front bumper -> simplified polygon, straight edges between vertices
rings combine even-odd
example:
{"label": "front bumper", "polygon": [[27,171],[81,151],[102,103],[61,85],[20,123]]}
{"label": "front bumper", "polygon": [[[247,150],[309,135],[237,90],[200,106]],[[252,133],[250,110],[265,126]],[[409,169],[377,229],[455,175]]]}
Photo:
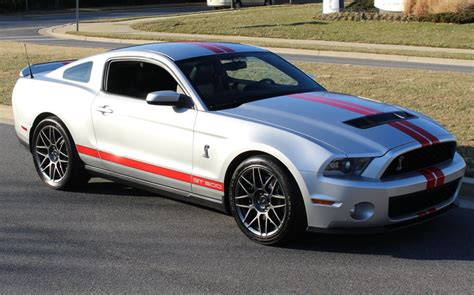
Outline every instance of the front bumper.
{"label": "front bumper", "polygon": [[[399,225],[412,223],[425,218],[451,206],[456,200],[461,184],[461,180],[452,195],[440,202],[418,210],[394,217],[389,217],[389,208],[390,198],[407,195],[427,190],[427,180],[423,175],[417,172],[409,173],[399,177],[383,180],[357,177],[350,179],[325,177],[320,174],[304,172],[303,176],[306,182],[308,195],[305,199],[305,204],[309,231],[331,230],[350,229],[356,231],[371,228],[387,229]],[[464,160],[457,153],[451,162],[438,166],[445,176],[444,183],[448,184],[458,180],[463,176],[465,168]],[[355,205],[363,202],[373,205],[367,218],[362,218],[358,220],[351,216],[351,211]],[[335,204],[314,204],[313,200],[327,200]]]}

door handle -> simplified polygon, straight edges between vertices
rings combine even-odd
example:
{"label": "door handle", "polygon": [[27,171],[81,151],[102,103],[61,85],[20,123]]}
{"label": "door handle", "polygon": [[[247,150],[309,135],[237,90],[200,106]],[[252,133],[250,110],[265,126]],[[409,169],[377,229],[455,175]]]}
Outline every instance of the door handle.
{"label": "door handle", "polygon": [[112,109],[107,105],[103,105],[105,106],[100,106],[96,108],[96,111],[102,113],[103,115],[107,114],[111,114],[113,113],[113,109]]}

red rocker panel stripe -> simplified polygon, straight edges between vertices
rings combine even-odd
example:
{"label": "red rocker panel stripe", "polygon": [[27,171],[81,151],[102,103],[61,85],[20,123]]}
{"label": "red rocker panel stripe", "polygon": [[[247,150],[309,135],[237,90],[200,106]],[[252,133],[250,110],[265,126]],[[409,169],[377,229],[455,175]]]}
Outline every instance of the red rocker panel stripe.
{"label": "red rocker panel stripe", "polygon": [[77,152],[81,154],[83,154],[94,157],[99,158],[100,158],[99,152],[97,150],[89,148],[84,146],[78,145],[76,145]]}
{"label": "red rocker panel stripe", "polygon": [[99,151],[80,145],[76,145],[76,148],[79,153],[90,156],[121,165],[154,174],[201,186],[215,190],[224,191],[224,184],[220,182],[215,181],[185,173],[161,167],[130,159],[123,157],[118,156],[108,153]]}
{"label": "red rocker panel stripe", "polygon": [[168,169],[141,162],[118,156],[104,152],[100,152],[100,157],[104,160],[139,170],[162,176],[186,182],[190,182],[190,174],[183,173]]}

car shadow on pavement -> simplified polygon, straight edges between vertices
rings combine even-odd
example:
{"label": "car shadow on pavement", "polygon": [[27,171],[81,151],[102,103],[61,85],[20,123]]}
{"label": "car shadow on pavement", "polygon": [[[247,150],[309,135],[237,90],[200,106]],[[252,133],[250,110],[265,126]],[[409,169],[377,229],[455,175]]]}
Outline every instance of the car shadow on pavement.
{"label": "car shadow on pavement", "polygon": [[223,213],[222,211],[213,208],[188,201],[169,197],[136,188],[123,184],[117,182],[113,182],[99,178],[97,178],[95,182],[90,182],[86,185],[82,187],[78,188],[74,191],[75,193],[93,195],[98,195],[112,197],[150,197],[161,198],[201,208],[210,211],[214,212]]}
{"label": "car shadow on pavement", "polygon": [[456,208],[434,220],[397,231],[380,234],[351,235],[314,234],[310,233],[303,235],[300,239],[284,247],[298,250],[373,255],[386,255],[398,258],[418,260],[451,260],[474,261],[474,211],[466,209]]}
{"label": "car shadow on pavement", "polygon": [[98,182],[90,182],[86,185],[76,189],[74,192],[77,193],[81,193],[98,195],[111,196],[127,196],[146,197],[151,197],[157,195],[149,192],[137,189],[129,186],[114,182],[110,182],[105,180],[100,179]]}
{"label": "car shadow on pavement", "polygon": [[[455,208],[444,215],[422,224],[396,231],[379,234],[362,234],[354,235],[305,233],[301,237],[282,248],[297,250],[368,255],[385,255],[397,258],[419,260],[447,260],[474,261],[474,210]],[[143,191],[120,184],[111,182],[94,182],[81,189],[80,193],[110,196],[151,197],[166,198],[160,195]],[[192,207],[199,207],[216,212],[214,209],[172,199],[177,202],[186,204]],[[222,218],[227,218],[224,214]]]}

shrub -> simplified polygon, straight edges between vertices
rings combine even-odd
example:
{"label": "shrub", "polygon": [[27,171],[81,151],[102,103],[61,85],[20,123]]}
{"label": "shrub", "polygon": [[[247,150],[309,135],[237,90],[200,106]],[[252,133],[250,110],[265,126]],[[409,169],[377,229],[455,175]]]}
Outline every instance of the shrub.
{"label": "shrub", "polygon": [[472,12],[459,12],[461,13],[450,12],[431,14],[427,14],[419,16],[419,21],[424,22],[447,23],[465,24],[470,23],[474,23],[474,12],[470,11]]}
{"label": "shrub", "polygon": [[347,6],[345,10],[348,11],[352,11],[356,12],[363,11],[367,12],[370,11],[376,11],[376,9],[374,6],[374,0],[355,0],[355,1],[351,3]]}
{"label": "shrub", "polygon": [[460,12],[465,11],[466,7],[474,4],[474,0],[405,0],[405,13],[410,14],[419,15],[434,14],[450,12]]}
{"label": "shrub", "polygon": [[318,14],[312,17],[313,19],[325,21],[337,21],[341,20],[356,21],[365,21],[369,20],[378,21],[407,22],[424,22],[447,23],[454,23],[459,24],[474,23],[474,9],[461,12],[450,12],[431,14],[426,14],[419,16],[403,14],[391,13],[363,12],[348,12],[346,11],[338,13],[324,14]]}

